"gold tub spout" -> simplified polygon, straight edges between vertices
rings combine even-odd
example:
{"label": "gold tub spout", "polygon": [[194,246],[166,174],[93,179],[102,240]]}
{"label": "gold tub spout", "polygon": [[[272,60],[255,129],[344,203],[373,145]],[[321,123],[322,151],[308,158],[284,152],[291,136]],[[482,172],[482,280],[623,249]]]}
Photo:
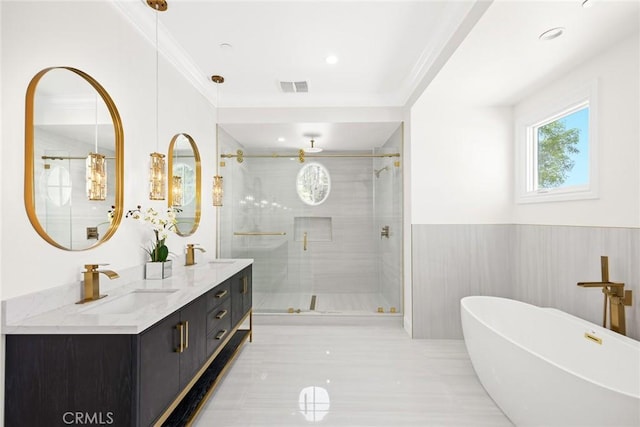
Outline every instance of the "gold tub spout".
{"label": "gold tub spout", "polygon": [[577,285],[586,288],[597,287],[601,288],[604,295],[603,310],[603,327],[606,328],[607,312],[607,300],[609,303],[609,319],[610,329],[623,335],[626,335],[626,323],[624,306],[632,306],[632,290],[624,290],[624,283],[609,281],[608,260],[608,256],[601,256],[601,272],[602,280],[599,282],[578,282]]}
{"label": "gold tub spout", "polygon": [[100,296],[99,281],[99,274],[101,273],[106,275],[111,280],[120,277],[117,273],[111,270],[98,270],[99,266],[109,265],[107,264],[86,264],[83,274],[84,278],[84,298],[76,303],[81,304],[103,298],[107,296],[106,294]]}

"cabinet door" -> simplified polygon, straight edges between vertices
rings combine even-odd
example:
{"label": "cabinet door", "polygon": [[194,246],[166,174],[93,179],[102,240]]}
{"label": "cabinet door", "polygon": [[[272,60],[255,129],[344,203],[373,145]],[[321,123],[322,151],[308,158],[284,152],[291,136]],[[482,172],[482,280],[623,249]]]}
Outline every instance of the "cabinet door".
{"label": "cabinet door", "polygon": [[180,312],[175,312],[150,328],[140,335],[140,368],[139,417],[141,426],[150,426],[156,418],[161,415],[178,393],[180,389],[179,371],[180,367],[180,353],[176,352],[179,345],[179,333],[176,326],[180,323]]}
{"label": "cabinet door", "polygon": [[251,267],[248,267],[235,275],[231,279],[232,317],[232,328],[236,325],[248,311],[251,307],[252,302],[251,281]]}
{"label": "cabinet door", "polygon": [[243,315],[247,313],[252,307],[252,270],[251,265],[242,271],[242,275],[247,279],[240,279],[242,280],[246,280],[246,282],[243,286]]}
{"label": "cabinet door", "polygon": [[200,297],[180,310],[180,316],[184,331],[184,339],[185,347],[182,353],[180,353],[180,389],[184,388],[191,380],[204,363],[206,348],[206,326],[207,322],[206,301],[205,297]]}

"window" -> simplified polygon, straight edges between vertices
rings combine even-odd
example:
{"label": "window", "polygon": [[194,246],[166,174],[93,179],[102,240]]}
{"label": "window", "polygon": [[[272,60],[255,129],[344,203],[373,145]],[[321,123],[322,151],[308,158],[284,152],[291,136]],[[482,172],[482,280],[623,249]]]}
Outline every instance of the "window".
{"label": "window", "polygon": [[536,113],[521,119],[516,126],[517,136],[517,158],[516,172],[518,176],[516,202],[523,203],[585,199],[597,198],[596,189],[597,179],[596,170],[595,95],[595,83],[587,89],[581,90],[559,102],[538,108]]}

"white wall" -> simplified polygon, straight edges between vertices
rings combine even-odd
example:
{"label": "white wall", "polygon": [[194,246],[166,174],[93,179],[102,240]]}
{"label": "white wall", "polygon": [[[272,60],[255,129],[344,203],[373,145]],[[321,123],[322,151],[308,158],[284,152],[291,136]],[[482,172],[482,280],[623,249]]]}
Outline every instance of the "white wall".
{"label": "white wall", "polygon": [[638,98],[640,91],[640,37],[636,34],[571,70],[514,107],[515,118],[534,109],[567,90],[587,84],[594,80],[598,81],[597,108],[598,114],[597,121],[599,181],[599,197],[592,200],[522,204],[515,204],[513,222],[523,224],[536,224],[589,225],[623,227],[640,227],[640,169],[639,165],[640,151],[640,104]]}
{"label": "white wall", "polygon": [[509,222],[512,204],[511,157],[512,117],[510,108],[491,107],[481,108],[452,103],[446,99],[434,96],[427,90],[411,109],[411,208],[413,224],[492,224]]}
{"label": "white wall", "polygon": [[[23,192],[25,92],[32,77],[43,68],[54,66],[71,66],[87,72],[107,90],[118,108],[124,128],[124,209],[132,209],[139,204],[163,209],[167,202],[148,202],[147,175],[149,153],[156,150],[155,45],[147,42],[113,6],[105,2],[2,2],[2,119],[1,196],[3,237],[0,249],[2,253],[0,268],[3,299],[66,284],[80,281],[83,263],[108,263],[116,271],[140,265],[145,261],[145,254],[141,247],[147,244],[151,234],[125,219],[111,240],[94,249],[80,252],[63,251],[48,244],[32,228],[24,211]],[[215,108],[161,58],[159,73],[159,151],[166,153],[172,136],[180,131],[190,134],[198,145],[202,160],[203,192],[201,225],[195,235],[185,238],[172,235],[168,241],[169,250],[181,254],[186,242],[197,242],[212,249],[215,245],[215,214],[208,191],[215,161]]]}
{"label": "white wall", "polygon": [[[637,292],[639,288],[637,260],[640,219],[640,38],[638,33],[571,70],[561,74],[514,107],[470,107],[461,102],[431,96],[429,88],[416,103],[411,112],[411,185],[413,336],[417,338],[462,338],[459,321],[459,298],[473,294],[512,297],[538,305],[555,307],[599,324],[601,304],[596,301],[599,295],[576,286],[577,281],[598,279],[599,255],[609,255],[611,276]],[[516,117],[558,93],[561,87],[580,85],[598,79],[599,199],[515,205],[514,200],[514,122]],[[638,339],[640,329],[636,314],[640,304],[636,300],[633,307],[628,308],[629,335]]]}

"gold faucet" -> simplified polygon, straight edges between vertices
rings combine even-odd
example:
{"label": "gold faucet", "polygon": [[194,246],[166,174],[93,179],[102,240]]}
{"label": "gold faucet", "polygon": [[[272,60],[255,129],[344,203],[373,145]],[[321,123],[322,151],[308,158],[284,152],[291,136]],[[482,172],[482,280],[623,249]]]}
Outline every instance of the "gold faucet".
{"label": "gold faucet", "polygon": [[601,282],[580,282],[576,285],[583,287],[601,287],[604,295],[603,312],[603,327],[606,328],[607,312],[607,300],[609,301],[610,329],[623,335],[626,335],[626,323],[624,306],[632,306],[632,290],[624,290],[624,283],[613,282],[609,281],[608,256],[601,256]]}
{"label": "gold faucet", "polygon": [[194,246],[197,244],[187,244],[185,262],[185,266],[190,266],[196,264],[195,259],[195,250],[199,250],[203,252],[203,253],[207,251],[206,250],[202,248]]}
{"label": "gold faucet", "polygon": [[85,271],[83,272],[84,278],[84,298],[76,303],[78,304],[82,304],[87,302],[94,301],[107,296],[106,294],[100,296],[99,283],[99,274],[102,273],[106,275],[111,280],[120,277],[117,273],[111,270],[98,270],[99,266],[109,265],[107,264],[85,264]]}

